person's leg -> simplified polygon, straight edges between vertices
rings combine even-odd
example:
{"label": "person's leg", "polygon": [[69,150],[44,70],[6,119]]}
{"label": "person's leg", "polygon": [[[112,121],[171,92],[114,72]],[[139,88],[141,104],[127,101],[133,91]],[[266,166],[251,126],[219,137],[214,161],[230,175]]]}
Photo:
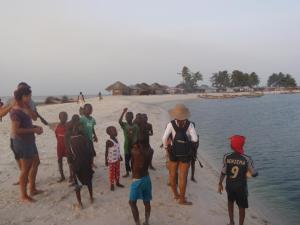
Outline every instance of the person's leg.
{"label": "person's leg", "polygon": [[130,160],[131,158],[129,153],[125,153],[125,160],[126,174],[123,176],[124,178],[129,177],[129,173],[131,170],[130,164]]}
{"label": "person's leg", "polygon": [[196,182],[196,180],[194,176],[195,176],[195,161],[194,157],[191,161],[191,181]]}
{"label": "person's leg", "polygon": [[239,225],[243,225],[244,224],[245,216],[246,213],[244,212],[246,211],[245,208],[239,208]]}
{"label": "person's leg", "polygon": [[32,166],[30,170],[29,177],[29,185],[30,195],[36,195],[42,193],[42,191],[41,190],[37,190],[36,185],[36,178],[38,170],[38,169],[40,162],[39,156],[40,155],[36,154],[33,159]]}
{"label": "person's leg", "polygon": [[119,187],[124,188],[124,185],[120,184],[120,161],[116,162],[115,172],[116,182],[116,186]]}
{"label": "person's leg", "polygon": [[94,202],[93,191],[92,179],[87,185],[90,197],[90,202],[93,203]]}
{"label": "person's leg", "polygon": [[137,201],[129,201],[129,205],[130,205],[134,220],[136,225],[141,225],[140,220],[139,213],[137,205]]}
{"label": "person's leg", "polygon": [[61,177],[58,181],[59,183],[65,180],[65,178],[63,170],[63,159],[62,158],[58,158],[58,162],[59,172]]}
{"label": "person's leg", "polygon": [[180,202],[178,203],[186,205],[190,205],[192,204],[191,202],[187,202],[185,197],[187,182],[188,173],[190,165],[190,163],[187,163],[179,162],[179,182],[180,198]]}
{"label": "person's leg", "polygon": [[230,221],[229,225],[234,225],[234,202],[232,201],[228,201],[228,209],[229,219]]}
{"label": "person's leg", "polygon": [[109,163],[109,171],[110,187],[111,191],[114,191],[115,187],[114,189],[115,174],[115,164],[113,163]]}
{"label": "person's leg", "polygon": [[148,202],[144,201],[145,211],[145,221],[144,225],[149,225],[149,220],[151,212],[151,206],[150,201]]}
{"label": "person's leg", "polygon": [[169,161],[169,180],[171,188],[173,192],[174,196],[175,199],[179,199],[179,196],[177,188],[177,174],[178,166],[178,162],[173,161]]}
{"label": "person's leg", "polygon": [[81,208],[83,208],[83,205],[81,199],[81,187],[77,186],[75,190],[76,194],[76,197],[78,202],[78,206]]}
{"label": "person's leg", "polygon": [[153,166],[152,161],[153,161],[154,151],[151,147],[150,150],[151,151],[152,151],[150,165],[149,167],[150,169],[155,171],[156,170]]}
{"label": "person's leg", "polygon": [[32,166],[32,159],[20,159],[20,163],[21,167],[19,181],[20,184],[21,200],[25,202],[31,202],[35,201],[27,194],[27,186],[29,173]]}

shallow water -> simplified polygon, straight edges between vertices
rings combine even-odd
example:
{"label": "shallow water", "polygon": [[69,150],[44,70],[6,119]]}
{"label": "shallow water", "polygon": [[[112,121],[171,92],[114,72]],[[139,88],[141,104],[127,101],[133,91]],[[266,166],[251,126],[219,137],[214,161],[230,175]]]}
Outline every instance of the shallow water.
{"label": "shallow water", "polygon": [[184,103],[190,108],[192,115],[192,120],[196,122],[197,129],[200,134],[200,148],[209,158],[213,163],[216,168],[220,168],[224,153],[230,151],[228,138],[235,134],[241,134],[247,137],[246,153],[253,157],[255,165],[259,171],[259,178],[249,180],[249,187],[250,193],[264,205],[272,215],[278,216],[285,221],[285,225],[295,225],[300,224],[300,118],[300,95],[269,95],[259,98],[241,98],[226,100],[209,100],[189,101]]}

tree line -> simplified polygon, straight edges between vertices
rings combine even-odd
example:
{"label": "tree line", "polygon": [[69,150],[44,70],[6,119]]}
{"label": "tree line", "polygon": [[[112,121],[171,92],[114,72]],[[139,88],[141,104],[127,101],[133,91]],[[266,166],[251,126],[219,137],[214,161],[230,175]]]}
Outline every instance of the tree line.
{"label": "tree line", "polygon": [[[226,70],[221,71],[211,74],[210,81],[213,87],[218,88],[229,88],[244,87],[248,87],[252,88],[257,87],[260,83],[260,79],[258,75],[254,72],[250,73],[245,73],[239,70],[235,70],[230,73]],[[191,92],[195,91],[199,87],[198,82],[203,80],[203,75],[199,72],[192,72],[188,67],[184,66],[180,74],[183,78],[181,85],[187,92]],[[281,72],[279,73],[274,73],[268,77],[267,87],[297,87],[297,83],[295,79],[289,74],[285,74]]]}

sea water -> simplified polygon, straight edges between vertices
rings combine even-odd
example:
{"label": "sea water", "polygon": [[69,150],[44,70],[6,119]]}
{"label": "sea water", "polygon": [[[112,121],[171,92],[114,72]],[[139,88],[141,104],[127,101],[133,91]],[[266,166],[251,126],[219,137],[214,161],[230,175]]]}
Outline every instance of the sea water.
{"label": "sea water", "polygon": [[[200,135],[200,145],[201,153],[206,155],[215,168],[220,169],[222,165],[222,159],[224,154],[231,151],[229,143],[229,137],[235,134],[246,135],[247,141],[245,148],[245,152],[252,157],[255,165],[259,172],[259,177],[255,178],[249,180],[249,188],[250,200],[254,198],[259,200],[270,213],[283,221],[283,225],[300,225],[300,95],[269,95],[259,98],[239,98],[224,100],[196,100],[184,102],[191,111],[192,115],[191,119],[196,123],[196,128]],[[175,104],[168,104],[169,107]]]}

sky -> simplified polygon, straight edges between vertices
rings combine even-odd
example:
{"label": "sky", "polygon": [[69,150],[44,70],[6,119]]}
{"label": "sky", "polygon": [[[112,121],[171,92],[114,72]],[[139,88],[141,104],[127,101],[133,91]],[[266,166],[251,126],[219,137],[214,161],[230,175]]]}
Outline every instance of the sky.
{"label": "sky", "polygon": [[31,84],[34,95],[51,95],[76,94],[80,91],[89,94],[95,94],[104,90],[110,84],[118,80],[128,84],[143,82],[151,83],[156,82],[172,86],[181,82],[181,78],[178,74],[184,65],[194,72],[200,71],[204,77],[203,83],[208,84],[212,73],[222,70],[230,71],[238,69],[249,73],[255,71],[261,78],[263,86],[268,76],[274,72],[282,72],[292,74],[300,84],[300,13],[300,1],[294,0],[203,0],[153,0],[149,1],[137,0],[25,0],[0,0],[0,96],[10,95],[21,80]]}

